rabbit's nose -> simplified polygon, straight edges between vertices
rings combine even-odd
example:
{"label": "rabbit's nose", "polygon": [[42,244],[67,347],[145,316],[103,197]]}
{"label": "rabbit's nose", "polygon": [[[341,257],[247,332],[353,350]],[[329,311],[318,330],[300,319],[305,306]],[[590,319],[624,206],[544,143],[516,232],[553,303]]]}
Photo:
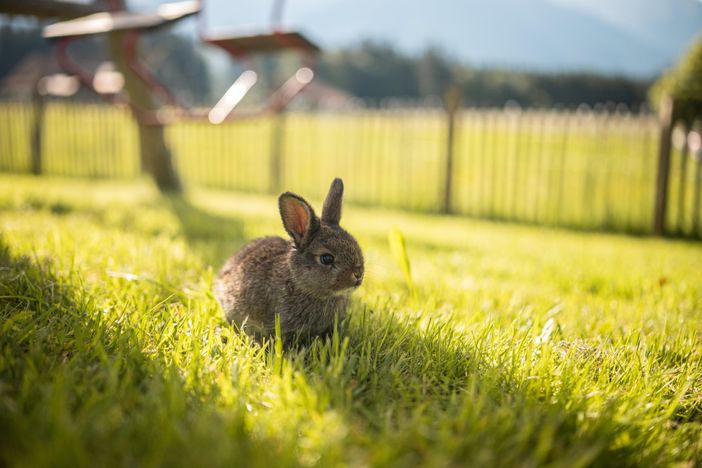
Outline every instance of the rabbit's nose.
{"label": "rabbit's nose", "polygon": [[361,271],[353,271],[352,274],[352,276],[357,286],[360,285],[361,282],[363,277],[363,272]]}

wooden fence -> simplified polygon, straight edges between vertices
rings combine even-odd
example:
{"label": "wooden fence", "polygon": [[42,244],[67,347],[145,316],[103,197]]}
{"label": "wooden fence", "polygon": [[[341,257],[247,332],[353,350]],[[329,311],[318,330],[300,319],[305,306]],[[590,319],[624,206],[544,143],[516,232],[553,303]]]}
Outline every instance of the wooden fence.
{"label": "wooden fence", "polygon": [[[602,107],[573,110],[459,109],[450,132],[443,109],[388,107],[329,113],[289,113],[275,117],[214,126],[203,123],[178,123],[167,128],[167,138],[185,184],[254,192],[298,191],[312,198],[321,198],[333,175],[345,177],[349,202],[432,212],[446,211],[483,218],[633,233],[651,233],[656,173],[658,134],[657,118],[646,111],[631,112],[623,108]],[[72,176],[131,178],[140,174],[136,129],[128,115],[117,109],[100,105],[50,102],[44,110],[41,141],[42,173]],[[700,238],[700,151],[675,151],[672,155],[667,232]],[[0,171],[29,173],[32,168],[32,131],[35,115],[31,104],[0,102]]]}

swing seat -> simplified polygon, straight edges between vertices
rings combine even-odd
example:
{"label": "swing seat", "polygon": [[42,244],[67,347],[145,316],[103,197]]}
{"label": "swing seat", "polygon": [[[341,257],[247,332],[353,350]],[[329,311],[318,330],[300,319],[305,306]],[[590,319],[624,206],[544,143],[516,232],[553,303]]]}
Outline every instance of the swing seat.
{"label": "swing seat", "polygon": [[[319,47],[301,33],[296,31],[286,31],[274,30],[270,32],[250,35],[224,36],[214,36],[204,37],[203,41],[221,48],[237,59],[244,59],[251,55],[279,53],[291,50],[301,52],[311,64],[314,60],[314,56],[320,51]],[[240,77],[214,107],[209,114],[209,121],[214,124],[220,124],[230,117],[235,108],[256,82],[256,75],[253,71],[249,70]],[[288,102],[310,83],[314,75],[311,68],[304,66],[299,69],[269,97],[264,109],[267,112],[278,112],[286,106]],[[241,80],[245,74],[251,74],[247,80]]]}
{"label": "swing seat", "polygon": [[195,0],[188,0],[179,2],[163,4],[153,13],[143,13],[123,11],[97,13],[71,20],[54,23],[45,27],[43,33],[44,38],[50,39],[67,38],[100,34],[118,31],[128,31],[154,29],[198,13],[200,9],[200,3]]}
{"label": "swing seat", "polygon": [[271,53],[282,52],[288,50],[295,50],[311,54],[315,54],[319,52],[320,48],[300,32],[292,31],[273,31],[273,32],[250,35],[232,36],[213,36],[203,39],[209,43],[220,47],[236,57],[242,57],[251,54]]}

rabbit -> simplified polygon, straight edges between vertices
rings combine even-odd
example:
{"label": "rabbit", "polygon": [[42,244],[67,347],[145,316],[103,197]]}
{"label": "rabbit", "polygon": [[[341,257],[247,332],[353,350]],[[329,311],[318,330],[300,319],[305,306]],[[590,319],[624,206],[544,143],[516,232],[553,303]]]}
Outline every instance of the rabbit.
{"label": "rabbit", "polygon": [[214,282],[214,293],[224,312],[226,320],[245,332],[259,339],[275,335],[276,314],[280,316],[281,333],[284,340],[296,336],[316,337],[331,333],[335,324],[341,324],[345,317],[351,293],[361,286],[364,274],[364,258],[357,240],[340,226],[344,185],[340,178],[334,178],[323,206],[321,219],[317,217],[311,205],[301,197],[287,191],[279,196],[279,213],[290,240],[272,236],[256,239],[247,244],[225,263]]}

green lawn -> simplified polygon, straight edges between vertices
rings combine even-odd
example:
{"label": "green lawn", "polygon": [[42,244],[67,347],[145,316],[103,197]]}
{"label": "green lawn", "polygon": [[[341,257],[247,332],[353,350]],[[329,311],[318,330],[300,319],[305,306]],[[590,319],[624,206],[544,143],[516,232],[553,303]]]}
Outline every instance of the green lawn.
{"label": "green lawn", "polygon": [[[163,198],[146,182],[107,182],[0,175],[0,466],[211,466],[380,465],[623,466],[636,464],[693,466],[702,464],[702,245],[677,241],[571,232],[348,206],[342,224],[359,239],[367,258],[367,279],[355,298],[344,333],[295,351],[257,346],[225,325],[210,290],[215,272],[226,257],[248,240],[264,234],[283,234],[274,197],[194,190],[185,198]],[[406,237],[417,294],[413,297],[388,247],[388,232],[397,225]],[[319,180],[318,194],[330,181]]]}

